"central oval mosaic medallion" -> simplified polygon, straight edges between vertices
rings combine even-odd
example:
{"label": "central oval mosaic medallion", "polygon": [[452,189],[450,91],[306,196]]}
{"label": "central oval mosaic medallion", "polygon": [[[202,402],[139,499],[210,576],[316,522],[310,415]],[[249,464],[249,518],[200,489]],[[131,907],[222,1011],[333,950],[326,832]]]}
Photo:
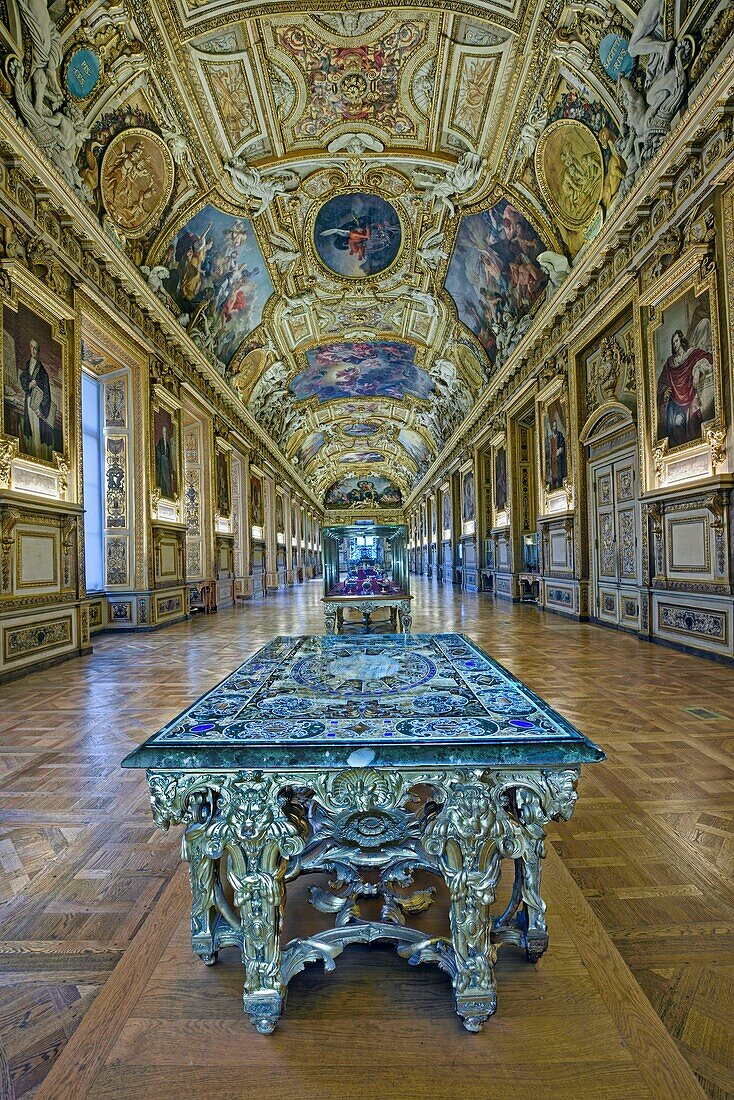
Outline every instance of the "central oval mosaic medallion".
{"label": "central oval mosaic medallion", "polygon": [[420,654],[402,652],[398,654],[368,651],[349,654],[338,652],[332,654],[309,656],[298,662],[293,671],[293,679],[312,692],[337,693],[342,696],[387,694],[409,691],[426,684],[436,673],[435,664]]}
{"label": "central oval mosaic medallion", "polygon": [[355,192],[336,196],[326,201],[316,215],[313,233],[314,248],[321,262],[332,272],[346,278],[363,278],[379,274],[392,265],[398,254],[402,241],[402,227],[397,211],[392,204],[378,195],[361,192]]}

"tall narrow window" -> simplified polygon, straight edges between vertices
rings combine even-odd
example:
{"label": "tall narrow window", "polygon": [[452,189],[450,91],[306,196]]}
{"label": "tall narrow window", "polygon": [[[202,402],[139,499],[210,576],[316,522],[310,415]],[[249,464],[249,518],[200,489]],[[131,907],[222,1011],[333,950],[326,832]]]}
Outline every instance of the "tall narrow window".
{"label": "tall narrow window", "polygon": [[86,591],[98,591],[104,588],[103,537],[102,437],[101,408],[101,385],[95,378],[84,373],[82,377],[82,421],[83,441],[85,558],[86,562]]}

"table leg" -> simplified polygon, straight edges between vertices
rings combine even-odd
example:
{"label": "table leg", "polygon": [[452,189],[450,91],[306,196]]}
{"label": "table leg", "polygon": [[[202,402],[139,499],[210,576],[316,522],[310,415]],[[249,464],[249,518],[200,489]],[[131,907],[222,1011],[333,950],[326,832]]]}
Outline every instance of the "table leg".
{"label": "table leg", "polygon": [[218,861],[212,858],[205,850],[204,828],[200,822],[193,822],[185,831],[182,849],[183,853],[189,864],[189,878],[192,895],[191,926],[192,948],[205,964],[211,966],[217,962],[218,952],[214,931],[217,915],[217,908],[215,902],[215,888],[218,884]]}
{"label": "table leg", "polygon": [[325,631],[327,635],[332,635],[336,634],[336,627],[337,613],[335,608],[328,605],[325,609]]}
{"label": "table leg", "polygon": [[265,838],[260,845],[237,846],[229,849],[228,877],[234,888],[234,900],[240,915],[242,934],[242,960],[245,967],[244,1008],[254,1026],[263,1035],[273,1031],[284,1009],[286,989],[281,972],[281,938],[285,899],[284,876],[287,862],[280,856],[276,841]]}
{"label": "table leg", "polygon": [[[154,819],[160,827],[187,822],[182,845],[184,858],[189,860],[193,895],[192,926],[194,950],[208,962],[214,962],[220,934],[215,923],[219,913],[229,927],[222,942],[239,943],[245,968],[244,1007],[258,1031],[265,1034],[272,1032],[284,1008],[286,986],[281,971],[281,935],[285,897],[285,876],[289,859],[302,851],[308,826],[298,805],[287,803],[281,792],[286,783],[281,775],[250,771],[231,774],[190,773],[181,775],[150,772],[148,776]],[[220,859],[234,893],[234,909],[224,897],[218,876]]]}
{"label": "table leg", "polygon": [[401,630],[403,634],[408,634],[411,632],[412,620],[412,616],[409,602],[406,601],[400,604],[400,614]]}
{"label": "table leg", "polygon": [[496,820],[491,807],[488,788],[480,781],[455,784],[449,788],[447,799],[438,815],[429,823],[423,842],[426,851],[439,857],[439,865],[450,892],[450,919],[452,944],[451,965],[456,1011],[468,1031],[479,1031],[487,1019],[496,1012],[497,1000],[494,972],[497,949],[491,941],[491,917],[489,908],[494,902],[502,861],[495,834]]}

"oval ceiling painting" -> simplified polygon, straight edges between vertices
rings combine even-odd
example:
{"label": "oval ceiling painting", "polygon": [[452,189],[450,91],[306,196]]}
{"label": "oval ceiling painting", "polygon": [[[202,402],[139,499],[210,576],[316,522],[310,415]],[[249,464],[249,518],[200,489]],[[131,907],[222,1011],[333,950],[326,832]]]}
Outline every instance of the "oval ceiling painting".
{"label": "oval ceiling painting", "polygon": [[394,205],[377,195],[361,192],[337,195],[326,201],[317,214],[314,225],[313,242],[318,257],[330,271],[347,278],[363,278],[380,274],[393,264],[399,252],[402,240],[402,231],[400,219]]}

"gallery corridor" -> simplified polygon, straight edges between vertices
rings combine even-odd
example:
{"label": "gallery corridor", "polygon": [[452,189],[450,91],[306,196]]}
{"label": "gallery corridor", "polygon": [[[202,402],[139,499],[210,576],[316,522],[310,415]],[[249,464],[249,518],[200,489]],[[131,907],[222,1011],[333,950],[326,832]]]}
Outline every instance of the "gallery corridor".
{"label": "gallery corridor", "polygon": [[[464,631],[607,752],[607,762],[582,773],[582,797],[570,822],[552,827],[548,856],[550,952],[534,971],[504,947],[498,964],[500,1009],[478,1037],[452,1030],[449,984],[433,970],[408,968],[385,948],[350,948],[332,976],[313,966],[294,983],[287,1024],[272,1041],[248,1033],[238,997],[236,959],[207,972],[190,956],[185,937],[186,880],[179,868],[179,837],[153,828],[143,773],[120,770],[121,758],[276,634],[323,632],[322,585],[318,580],[236,608],[152,633],[97,636],[93,654],[0,686],[0,1097],[68,1096],[82,1097],[208,1095],[214,1078],[239,1097],[238,1084],[269,1072],[274,1097],[319,1096],[415,1097],[434,1080],[433,1096],[451,1097],[452,1065],[464,1063],[463,1097],[509,1096],[517,1064],[501,1066],[499,1051],[514,1051],[515,1062],[545,1066],[532,1095],[564,1097],[734,1097],[734,1049],[724,1018],[734,996],[734,677],[730,668],[615,632],[413,578],[415,631]],[[544,982],[545,1012],[531,1038],[544,1048],[519,1051],[511,1023],[538,982]],[[286,1074],[284,1034],[296,1039],[303,1060],[299,1072]],[[410,1024],[421,1013],[442,1019],[435,1044]],[[354,1036],[344,1039],[342,1009],[348,997],[358,998],[349,1021]],[[205,1053],[216,1030],[221,1044],[213,1063]],[[200,999],[224,1006],[206,1021]],[[321,1077],[309,1077],[310,1056],[321,1063]],[[293,890],[294,913],[301,914],[301,898]],[[574,1035],[574,1055],[566,1054],[568,1034]],[[494,1077],[481,1076],[490,1059]],[[401,1074],[411,1061],[411,1081]]]}

